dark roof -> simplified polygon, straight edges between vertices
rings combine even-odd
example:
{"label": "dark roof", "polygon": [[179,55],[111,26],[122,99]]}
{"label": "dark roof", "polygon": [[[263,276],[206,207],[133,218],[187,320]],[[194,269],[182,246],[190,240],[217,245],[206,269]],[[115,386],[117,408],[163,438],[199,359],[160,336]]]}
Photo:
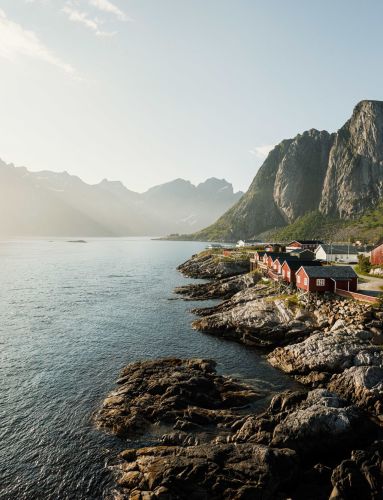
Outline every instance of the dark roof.
{"label": "dark roof", "polygon": [[282,265],[284,261],[293,262],[291,261],[303,262],[296,256],[287,255],[289,256],[285,257],[287,256],[282,256],[278,257],[275,259],[273,260],[279,260]]}
{"label": "dark roof", "polygon": [[318,240],[294,240],[290,242],[290,244],[294,243],[307,244],[322,244],[322,241]]}
{"label": "dark roof", "polygon": [[313,260],[311,261],[306,261],[298,259],[294,260],[287,260],[287,259],[283,262],[286,262],[291,270],[295,271],[299,269],[300,267],[304,266],[305,268],[311,266],[320,266],[322,265],[320,261]]}
{"label": "dark roof", "polygon": [[293,254],[298,254],[306,252],[309,252],[313,254],[315,253],[311,250],[307,249],[296,248],[298,249],[294,250],[293,250],[288,253]]}
{"label": "dark roof", "polygon": [[271,257],[275,259],[279,257],[288,257],[290,254],[287,252],[264,252],[266,255]]}
{"label": "dark roof", "polygon": [[345,254],[356,255],[358,254],[358,250],[354,247],[350,245],[340,245],[336,244],[332,245],[324,244],[319,245],[324,249],[327,254],[332,254],[330,255],[339,254]]}
{"label": "dark roof", "polygon": [[357,277],[357,275],[351,266],[317,266],[303,265],[304,270],[309,277],[316,278],[322,278],[345,279],[349,279]]}

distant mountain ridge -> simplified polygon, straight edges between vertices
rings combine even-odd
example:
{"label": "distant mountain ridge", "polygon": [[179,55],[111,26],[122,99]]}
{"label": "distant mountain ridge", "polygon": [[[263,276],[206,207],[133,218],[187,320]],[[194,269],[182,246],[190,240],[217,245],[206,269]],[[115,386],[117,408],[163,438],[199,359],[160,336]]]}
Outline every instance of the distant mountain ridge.
{"label": "distant mountain ridge", "polygon": [[156,186],[141,194],[128,189],[121,182],[104,180],[94,186],[84,182],[78,177],[65,172],[58,173],[50,171],[31,172],[24,167],[16,167],[0,160],[0,235],[16,236],[159,236],[170,233],[197,231],[212,222],[243,196],[241,192],[234,193],[232,185],[226,181],[213,178],[195,186],[191,182],[180,179]]}
{"label": "distant mountain ridge", "polygon": [[368,210],[374,208],[382,201],[383,193],[383,101],[364,100],[357,104],[350,119],[335,133],[313,129],[298,135],[294,138],[284,140],[274,147],[257,173],[249,189],[240,200],[212,225],[192,236],[192,239],[232,241],[238,239],[253,239],[264,232],[288,226],[310,213],[317,213],[326,219],[345,221],[357,219]]}

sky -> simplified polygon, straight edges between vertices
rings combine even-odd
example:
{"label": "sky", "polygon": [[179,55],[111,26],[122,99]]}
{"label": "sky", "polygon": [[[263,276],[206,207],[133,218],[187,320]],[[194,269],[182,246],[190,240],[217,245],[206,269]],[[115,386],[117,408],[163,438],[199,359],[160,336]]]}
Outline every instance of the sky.
{"label": "sky", "polygon": [[5,161],[34,170],[68,171],[93,184],[105,178],[122,181],[128,188],[141,192],[152,186],[180,177],[199,183],[209,177],[226,178],[237,189],[246,190],[272,145],[310,128],[337,131],[349,117],[356,103],[363,99],[383,99],[382,34],[383,4],[382,0],[322,0],[318,2],[301,0],[0,0],[0,157]]}

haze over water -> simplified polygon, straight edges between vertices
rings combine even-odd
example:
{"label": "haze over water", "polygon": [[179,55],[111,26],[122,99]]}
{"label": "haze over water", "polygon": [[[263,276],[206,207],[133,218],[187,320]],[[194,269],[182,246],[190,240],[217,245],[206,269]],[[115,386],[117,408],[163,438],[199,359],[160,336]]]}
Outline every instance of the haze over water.
{"label": "haze over water", "polygon": [[[92,423],[92,415],[108,392],[113,388],[120,369],[131,361],[168,356],[193,357],[210,357],[218,361],[218,371],[246,377],[257,387],[272,392],[291,386],[292,382],[270,366],[256,353],[242,346],[193,331],[190,326],[192,316],[187,312],[195,303],[171,299],[173,287],[189,282],[175,270],[177,265],[204,247],[203,243],[156,241],[130,238],[126,239],[91,239],[85,244],[56,240],[0,241],[0,499],[80,499],[103,498],[114,483],[105,465],[115,457],[117,448],[138,445],[121,441],[95,429]],[[143,436],[141,443],[150,443],[150,436]]]}

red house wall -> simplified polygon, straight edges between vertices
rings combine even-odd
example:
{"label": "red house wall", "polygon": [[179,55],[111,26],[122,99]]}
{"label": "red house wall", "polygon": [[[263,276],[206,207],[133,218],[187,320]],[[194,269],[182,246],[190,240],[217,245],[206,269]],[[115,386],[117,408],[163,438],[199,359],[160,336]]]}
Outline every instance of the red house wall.
{"label": "red house wall", "polygon": [[[294,283],[295,281],[295,271],[292,271],[288,265],[287,263],[283,264],[282,265],[282,274],[284,281],[291,283]],[[287,274],[289,271],[290,273],[290,279]],[[286,276],[283,276],[283,273],[286,273]]]}
{"label": "red house wall", "polygon": [[[333,279],[328,278],[324,278],[325,282],[324,286],[319,286],[315,283],[318,278],[308,278],[308,282],[306,286],[304,283],[304,279],[307,277],[303,270],[297,271],[297,276],[299,275],[301,279],[301,282],[296,281],[296,286],[301,289],[306,291],[315,292],[323,292],[328,291],[333,292],[335,283],[334,283]],[[336,280],[336,288],[353,291],[354,293],[357,289],[357,278],[353,278],[349,280]]]}
{"label": "red house wall", "polygon": [[370,260],[372,265],[382,265],[383,263],[383,244],[382,244],[371,251],[371,256]]}

